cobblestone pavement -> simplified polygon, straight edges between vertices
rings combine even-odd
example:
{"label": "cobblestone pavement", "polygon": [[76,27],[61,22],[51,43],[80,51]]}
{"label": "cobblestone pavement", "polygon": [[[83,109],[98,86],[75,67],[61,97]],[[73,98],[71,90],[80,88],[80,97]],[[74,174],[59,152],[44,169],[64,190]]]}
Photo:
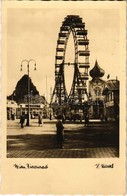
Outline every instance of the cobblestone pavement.
{"label": "cobblestone pavement", "polygon": [[119,140],[118,127],[114,124],[106,124],[99,122],[91,122],[88,127],[84,127],[84,124],[64,124],[64,128],[65,132],[64,137],[64,149],[57,149],[56,144],[56,134],[55,121],[51,121],[44,120],[44,123],[42,127],[38,127],[37,120],[32,120],[31,126],[21,129],[18,120],[13,121],[7,121],[7,157],[10,158],[102,158],[119,157]]}
{"label": "cobblestone pavement", "polygon": [[14,150],[9,152],[7,156],[9,158],[107,158],[116,157],[118,156],[118,152],[117,148],[109,147],[111,148],[107,147],[109,148],[94,148],[76,149],[53,149],[37,150],[27,150],[29,151],[23,150]]}

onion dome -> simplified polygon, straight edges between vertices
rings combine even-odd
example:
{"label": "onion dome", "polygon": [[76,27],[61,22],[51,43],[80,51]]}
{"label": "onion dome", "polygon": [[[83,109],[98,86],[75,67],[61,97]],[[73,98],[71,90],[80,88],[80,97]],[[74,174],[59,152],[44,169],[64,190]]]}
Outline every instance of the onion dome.
{"label": "onion dome", "polygon": [[99,78],[104,76],[105,72],[103,69],[102,70],[98,64],[97,60],[96,60],[94,68],[91,70],[90,71],[90,76],[93,78]]}

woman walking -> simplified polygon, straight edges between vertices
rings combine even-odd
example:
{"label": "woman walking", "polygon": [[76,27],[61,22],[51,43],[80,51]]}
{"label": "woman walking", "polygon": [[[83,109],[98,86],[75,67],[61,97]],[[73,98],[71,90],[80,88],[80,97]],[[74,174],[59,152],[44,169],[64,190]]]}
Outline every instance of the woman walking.
{"label": "woman walking", "polygon": [[41,111],[38,115],[38,122],[39,126],[42,126],[43,122],[43,116]]}

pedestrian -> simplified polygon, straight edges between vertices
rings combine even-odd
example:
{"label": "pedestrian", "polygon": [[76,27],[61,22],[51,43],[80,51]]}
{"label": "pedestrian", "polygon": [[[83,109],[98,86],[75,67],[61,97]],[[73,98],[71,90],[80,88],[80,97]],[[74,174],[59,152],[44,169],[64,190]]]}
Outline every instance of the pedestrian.
{"label": "pedestrian", "polygon": [[41,111],[38,115],[38,122],[39,126],[42,126],[43,122],[43,116]]}
{"label": "pedestrian", "polygon": [[25,117],[24,114],[21,114],[20,119],[21,128],[24,128]]}
{"label": "pedestrian", "polygon": [[58,118],[58,120],[56,124],[57,134],[57,144],[58,148],[64,148],[63,144],[64,140],[64,127],[60,118]]}
{"label": "pedestrian", "polygon": [[89,124],[89,115],[87,113],[85,116],[85,126],[88,126]]}
{"label": "pedestrian", "polygon": [[52,114],[50,112],[50,120],[52,120]]}
{"label": "pedestrian", "polygon": [[66,121],[65,115],[63,113],[62,118],[62,123],[64,124]]}
{"label": "pedestrian", "polygon": [[11,117],[12,120],[15,120],[15,114],[16,113],[12,112]]}

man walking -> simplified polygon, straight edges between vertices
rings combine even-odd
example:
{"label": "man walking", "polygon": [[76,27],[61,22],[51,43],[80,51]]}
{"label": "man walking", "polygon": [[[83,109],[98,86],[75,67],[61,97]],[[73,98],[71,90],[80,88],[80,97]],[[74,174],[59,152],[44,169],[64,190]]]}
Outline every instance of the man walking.
{"label": "man walking", "polygon": [[21,128],[24,128],[25,117],[24,114],[21,114],[20,119]]}

